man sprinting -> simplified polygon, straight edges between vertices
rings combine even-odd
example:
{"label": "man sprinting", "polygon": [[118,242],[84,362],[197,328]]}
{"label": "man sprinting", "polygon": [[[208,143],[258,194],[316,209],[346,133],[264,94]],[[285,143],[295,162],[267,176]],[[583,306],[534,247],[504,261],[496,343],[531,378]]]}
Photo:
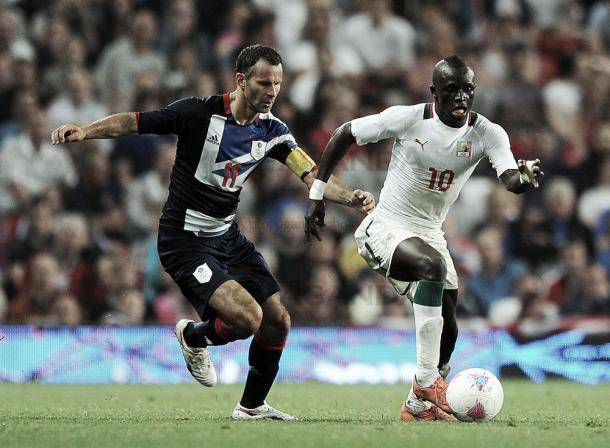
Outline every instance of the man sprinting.
{"label": "man sprinting", "polygon": [[458,334],[455,310],[457,301],[458,279],[441,227],[448,212],[463,186],[481,159],[487,157],[507,190],[519,194],[539,185],[540,161],[514,160],[507,135],[500,126],[471,110],[475,92],[475,75],[473,70],[461,57],[451,56],[438,62],[433,70],[431,89],[433,103],[391,107],[378,114],[352,120],[337,129],[328,144],[320,162],[317,177],[310,191],[310,199],[305,221],[305,230],[308,241],[312,235],[320,239],[319,228],[323,226],[325,213],[323,197],[327,180],[352,143],[362,145],[389,138],[395,139],[386,179],[376,210],[365,218],[355,233],[360,255],[366,260],[369,266],[386,277],[400,294],[407,294],[413,304],[416,332],[417,371],[408,396],[401,409],[400,418],[405,421],[422,420],[456,421],[446,400],[446,377],[449,372],[449,362]]}

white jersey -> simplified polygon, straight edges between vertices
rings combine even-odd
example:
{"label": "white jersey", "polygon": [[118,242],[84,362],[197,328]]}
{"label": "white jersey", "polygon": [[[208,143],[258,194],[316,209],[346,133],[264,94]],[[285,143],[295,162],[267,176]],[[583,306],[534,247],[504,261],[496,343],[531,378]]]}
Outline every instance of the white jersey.
{"label": "white jersey", "polygon": [[432,230],[440,229],[449,209],[457,198],[463,186],[483,157],[488,157],[498,176],[508,169],[518,169],[510,147],[508,136],[502,128],[479,114],[471,111],[465,125],[460,128],[453,128],[446,125],[439,119],[432,104],[419,104],[411,106],[397,106],[391,107],[378,114],[351,120],[352,133],[359,146],[389,138],[395,139],[387,174],[375,214],[390,220],[396,221],[420,228]]}

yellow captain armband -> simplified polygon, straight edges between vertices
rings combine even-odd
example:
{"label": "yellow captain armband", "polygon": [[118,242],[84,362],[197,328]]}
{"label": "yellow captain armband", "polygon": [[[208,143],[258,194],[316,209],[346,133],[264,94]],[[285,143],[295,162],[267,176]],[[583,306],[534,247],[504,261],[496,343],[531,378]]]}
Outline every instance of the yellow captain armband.
{"label": "yellow captain armband", "polygon": [[314,161],[299,147],[297,147],[288,154],[285,161],[285,165],[296,175],[303,180],[303,178],[313,170],[316,165]]}

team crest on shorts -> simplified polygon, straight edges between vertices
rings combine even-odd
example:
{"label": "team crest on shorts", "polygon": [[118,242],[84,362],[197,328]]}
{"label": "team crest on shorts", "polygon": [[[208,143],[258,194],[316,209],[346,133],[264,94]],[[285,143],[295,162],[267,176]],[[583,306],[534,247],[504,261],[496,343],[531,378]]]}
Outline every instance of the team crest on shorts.
{"label": "team crest on shorts", "polygon": [[256,140],[252,142],[251,150],[251,154],[253,158],[257,161],[261,159],[265,156],[266,148],[267,143],[263,141],[256,141]]}
{"label": "team crest on shorts", "polygon": [[472,141],[469,141],[461,140],[457,142],[456,147],[456,156],[459,157],[471,157],[472,153]]}
{"label": "team crest on shorts", "polygon": [[206,283],[211,279],[212,273],[211,269],[208,267],[207,263],[205,263],[195,268],[197,269],[193,272],[193,276],[197,279],[198,282],[202,284]]}

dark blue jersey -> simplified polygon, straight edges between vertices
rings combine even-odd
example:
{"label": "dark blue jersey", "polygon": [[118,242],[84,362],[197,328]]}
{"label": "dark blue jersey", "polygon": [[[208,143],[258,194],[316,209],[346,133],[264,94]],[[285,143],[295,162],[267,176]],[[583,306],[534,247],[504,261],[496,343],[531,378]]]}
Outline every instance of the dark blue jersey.
{"label": "dark blue jersey", "polygon": [[224,233],[233,221],[239,200],[239,194],[247,178],[265,158],[272,157],[284,163],[297,145],[287,126],[270,113],[260,114],[254,122],[243,126],[236,123],[231,113],[229,94],[199,98],[188,98],[179,100],[158,111],[137,113],[139,134],[176,134],[178,138],[176,158],[172,172],[168,199],[164,207],[160,225],[167,229],[175,228],[211,235]]}

